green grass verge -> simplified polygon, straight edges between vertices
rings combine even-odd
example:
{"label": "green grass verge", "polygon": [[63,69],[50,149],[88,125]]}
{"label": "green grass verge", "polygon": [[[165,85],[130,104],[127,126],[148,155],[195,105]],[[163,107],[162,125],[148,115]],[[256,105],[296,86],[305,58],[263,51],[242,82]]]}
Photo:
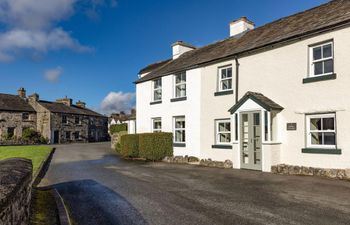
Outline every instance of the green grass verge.
{"label": "green grass verge", "polygon": [[58,211],[57,209],[55,200],[53,195],[50,191],[34,190],[33,193],[31,205],[31,225],[59,225]]}
{"label": "green grass verge", "polygon": [[33,166],[33,174],[37,174],[36,173],[40,166],[50,153],[52,149],[51,147],[47,146],[1,146],[0,149],[0,160],[11,158],[17,158],[15,157],[26,158],[32,160]]}

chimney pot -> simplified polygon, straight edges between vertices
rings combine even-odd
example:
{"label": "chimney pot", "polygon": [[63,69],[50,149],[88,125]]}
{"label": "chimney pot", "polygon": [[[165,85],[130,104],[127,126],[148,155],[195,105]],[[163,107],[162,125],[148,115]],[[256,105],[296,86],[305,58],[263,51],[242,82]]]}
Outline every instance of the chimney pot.
{"label": "chimney pot", "polygon": [[86,108],[86,103],[79,100],[80,101],[76,102],[76,105],[81,108]]}
{"label": "chimney pot", "polygon": [[67,106],[71,106],[72,104],[72,99],[71,99],[66,96],[64,97],[66,98],[61,99],[57,99],[56,102],[61,103]]}
{"label": "chimney pot", "polygon": [[26,98],[26,90],[22,87],[18,89],[18,96],[22,98]]}
{"label": "chimney pot", "polygon": [[35,102],[39,101],[39,95],[37,93],[33,93],[33,94],[29,96],[29,100],[31,101],[35,101]]}

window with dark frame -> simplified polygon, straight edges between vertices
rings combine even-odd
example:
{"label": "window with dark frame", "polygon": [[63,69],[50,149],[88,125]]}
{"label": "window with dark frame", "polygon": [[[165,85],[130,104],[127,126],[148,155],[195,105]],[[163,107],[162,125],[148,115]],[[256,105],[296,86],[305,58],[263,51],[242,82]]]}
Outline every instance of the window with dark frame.
{"label": "window with dark frame", "polygon": [[22,113],[22,120],[29,120],[29,113],[25,112],[26,113]]}
{"label": "window with dark frame", "polygon": [[75,124],[81,124],[81,120],[80,116],[75,116]]}
{"label": "window with dark frame", "polygon": [[66,136],[66,140],[70,140],[71,138],[71,132],[69,131],[67,131],[65,132]]}
{"label": "window with dark frame", "polygon": [[62,122],[63,124],[67,124],[68,123],[67,116],[66,115],[62,115]]}
{"label": "window with dark frame", "polygon": [[7,136],[10,138],[14,137],[15,133],[15,127],[8,127],[7,130]]}

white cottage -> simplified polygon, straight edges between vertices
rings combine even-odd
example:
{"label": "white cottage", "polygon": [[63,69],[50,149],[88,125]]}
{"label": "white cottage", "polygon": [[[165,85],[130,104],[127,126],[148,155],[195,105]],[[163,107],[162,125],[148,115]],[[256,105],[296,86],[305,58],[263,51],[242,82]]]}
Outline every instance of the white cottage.
{"label": "white cottage", "polygon": [[350,118],[350,0],[333,0],[326,4],[270,23],[254,29],[254,23],[244,17],[230,23],[230,37],[222,41],[206,46],[198,48],[180,41],[173,44],[173,58],[151,65],[141,70],[136,84],[137,102],[137,133],[162,131],[174,133],[174,154],[195,156],[204,159],[209,158],[222,161],[228,159],[232,161],[235,168],[260,170],[270,172],[272,166],[279,164],[342,169],[350,168]]}

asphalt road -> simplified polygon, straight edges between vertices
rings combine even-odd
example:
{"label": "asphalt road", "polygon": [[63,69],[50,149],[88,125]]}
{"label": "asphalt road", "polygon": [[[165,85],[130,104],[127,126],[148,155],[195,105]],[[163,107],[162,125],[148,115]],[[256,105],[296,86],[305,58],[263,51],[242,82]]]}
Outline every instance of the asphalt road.
{"label": "asphalt road", "polygon": [[62,196],[76,224],[82,225],[143,224],[156,225],[237,224],[262,224],[325,225],[350,224],[350,182],[311,177],[285,176],[246,170],[218,169],[187,165],[179,165],[160,163],[148,163],[122,160],[109,149],[109,143],[98,143],[96,144],[78,144],[58,146],[47,174],[41,182],[41,186],[54,185]]}

